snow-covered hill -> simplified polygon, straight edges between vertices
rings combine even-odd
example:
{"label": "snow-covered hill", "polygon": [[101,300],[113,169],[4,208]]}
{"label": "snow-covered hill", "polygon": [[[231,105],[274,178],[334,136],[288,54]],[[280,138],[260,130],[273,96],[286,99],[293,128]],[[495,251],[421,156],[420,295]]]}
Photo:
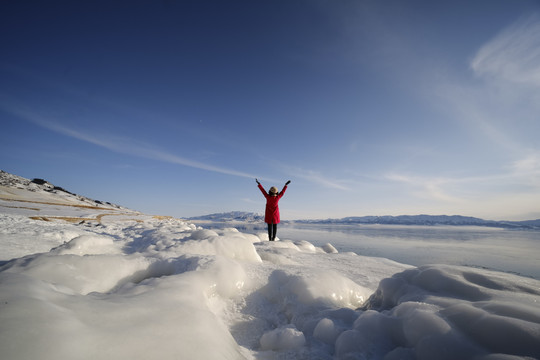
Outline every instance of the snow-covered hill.
{"label": "snow-covered hill", "polygon": [[28,179],[2,171],[0,171],[0,210],[14,214],[26,215],[31,218],[47,221],[56,220],[75,222],[97,223],[102,222],[104,217],[117,216],[137,216],[141,213],[106,201],[94,200],[84,196],[75,194],[61,187],[52,184],[42,179]]}
{"label": "snow-covered hill", "polygon": [[126,210],[126,209],[112,203],[95,200],[79,195],[70,192],[61,187],[54,185],[43,179],[33,179],[31,180],[0,170],[0,199],[6,201],[29,202],[53,205],[80,206],[89,206],[103,209]]}

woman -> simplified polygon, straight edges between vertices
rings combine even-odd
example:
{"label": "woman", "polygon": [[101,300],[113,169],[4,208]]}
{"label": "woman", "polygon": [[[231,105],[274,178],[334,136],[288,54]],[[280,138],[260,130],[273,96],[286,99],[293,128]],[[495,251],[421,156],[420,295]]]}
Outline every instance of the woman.
{"label": "woman", "polygon": [[256,180],[259,188],[267,200],[265,212],[265,221],[268,225],[268,236],[270,241],[275,241],[276,234],[277,230],[277,225],[280,221],[280,216],[278,204],[279,201],[284,194],[287,188],[287,185],[292,181],[288,180],[280,193],[276,187],[271,187],[268,194],[263,187],[257,179]]}

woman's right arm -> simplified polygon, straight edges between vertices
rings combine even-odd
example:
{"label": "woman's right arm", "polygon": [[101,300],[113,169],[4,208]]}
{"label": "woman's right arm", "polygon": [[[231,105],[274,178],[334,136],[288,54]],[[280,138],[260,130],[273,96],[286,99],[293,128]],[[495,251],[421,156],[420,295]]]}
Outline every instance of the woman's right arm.
{"label": "woman's right arm", "polygon": [[261,184],[256,179],[258,186],[258,187],[262,193],[265,197],[266,198],[268,194],[267,193]]}

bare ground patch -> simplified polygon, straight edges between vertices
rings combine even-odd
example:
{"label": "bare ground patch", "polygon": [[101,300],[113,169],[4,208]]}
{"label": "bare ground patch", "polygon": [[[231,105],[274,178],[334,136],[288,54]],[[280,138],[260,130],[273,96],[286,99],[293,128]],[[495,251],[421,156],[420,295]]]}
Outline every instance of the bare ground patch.
{"label": "bare ground patch", "polygon": [[29,219],[46,221],[61,220],[66,221],[72,223],[78,223],[86,221],[97,221],[97,219],[93,218],[73,217],[53,216],[33,216]]}
{"label": "bare ground patch", "polygon": [[60,203],[52,202],[46,202],[30,200],[18,199],[0,196],[0,200],[11,201],[30,203],[49,205],[58,206],[62,206],[73,207],[89,209],[101,210],[120,211],[121,211],[121,209],[117,209],[106,207],[102,207],[89,205],[75,204]]}
{"label": "bare ground patch", "polygon": [[[101,224],[103,217],[108,216],[115,216],[124,215],[129,216],[132,214],[107,213],[109,214],[101,214],[94,217],[80,217],[58,216],[34,216],[28,217],[33,220],[48,221],[54,221],[58,220],[65,221],[72,223],[95,222]],[[143,222],[143,220],[134,218],[127,218],[122,221],[133,221],[141,223]]]}
{"label": "bare ground patch", "polygon": [[14,206],[4,205],[0,205],[0,207],[10,208],[23,209],[38,211],[42,210],[38,208],[25,207],[21,206]]}

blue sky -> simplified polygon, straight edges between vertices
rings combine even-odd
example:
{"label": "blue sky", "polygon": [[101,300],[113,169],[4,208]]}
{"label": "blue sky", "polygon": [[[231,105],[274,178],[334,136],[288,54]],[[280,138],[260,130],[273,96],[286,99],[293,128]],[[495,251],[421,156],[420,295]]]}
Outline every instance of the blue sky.
{"label": "blue sky", "polygon": [[293,181],[280,204],[283,219],[412,214],[456,214],[508,220],[540,218],[540,2],[527,0],[434,2],[430,1],[167,1],[13,1],[0,4],[0,120],[0,169],[25,177],[46,179],[73,192],[151,213],[184,217],[235,210],[264,212],[264,200],[256,187],[255,176],[268,188]]}

